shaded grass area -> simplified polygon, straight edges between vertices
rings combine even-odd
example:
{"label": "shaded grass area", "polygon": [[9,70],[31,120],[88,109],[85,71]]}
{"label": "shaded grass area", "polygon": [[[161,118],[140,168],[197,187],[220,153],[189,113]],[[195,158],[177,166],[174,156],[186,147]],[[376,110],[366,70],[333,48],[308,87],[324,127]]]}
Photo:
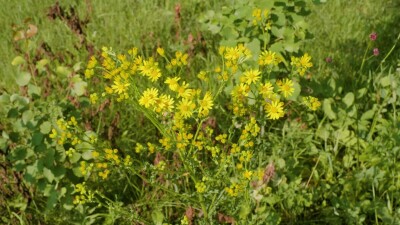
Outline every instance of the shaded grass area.
{"label": "shaded grass area", "polygon": [[[17,89],[13,77],[17,71],[10,64],[14,57],[21,54],[26,50],[37,51],[41,48],[57,58],[61,64],[70,65],[80,62],[86,63],[89,54],[93,54],[103,46],[111,46],[118,51],[128,49],[134,46],[139,47],[145,54],[154,50],[158,46],[164,46],[168,49],[173,50],[181,49],[190,42],[200,44],[202,39],[196,25],[197,15],[208,8],[221,6],[226,1],[201,1],[197,0],[191,1],[117,1],[112,3],[103,0],[97,1],[67,1],[41,0],[36,1],[28,0],[17,3],[10,1],[4,1],[0,10],[3,18],[0,22],[2,44],[0,48],[0,60],[3,64],[1,75],[0,88],[10,91]],[[14,41],[16,31],[27,31],[29,23],[35,25],[38,29],[37,34],[29,40],[25,39]],[[75,30],[78,24],[82,30]]]}
{"label": "shaded grass area", "polygon": [[[390,50],[399,34],[399,30],[394,28],[400,21],[400,15],[398,11],[400,7],[400,2],[393,0],[384,0],[380,1],[329,1],[325,4],[318,4],[313,6],[312,12],[308,18],[310,25],[310,32],[315,36],[306,46],[306,50],[312,53],[314,63],[318,65],[320,71],[322,66],[326,65],[326,58],[331,58],[332,62],[330,66],[334,66],[339,73],[341,77],[351,78],[355,74],[349,74],[349,71],[358,71],[361,65],[362,59],[369,42],[369,34],[376,32],[378,36],[377,40],[367,53],[367,57],[373,55],[372,47],[380,49],[380,56],[370,59],[367,66],[371,68],[377,68],[379,63]],[[393,53],[386,61],[389,65],[397,60],[400,48],[398,46]]]}

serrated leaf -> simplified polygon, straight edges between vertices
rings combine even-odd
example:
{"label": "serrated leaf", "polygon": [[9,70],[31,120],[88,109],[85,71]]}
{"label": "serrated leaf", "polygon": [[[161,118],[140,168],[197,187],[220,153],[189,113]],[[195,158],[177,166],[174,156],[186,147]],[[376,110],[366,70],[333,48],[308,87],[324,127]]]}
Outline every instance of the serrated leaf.
{"label": "serrated leaf", "polygon": [[51,124],[49,121],[47,121],[43,122],[40,126],[40,131],[42,134],[46,134],[50,133],[52,125]]}
{"label": "serrated leaf", "polygon": [[20,86],[24,86],[28,84],[31,78],[31,74],[27,72],[19,72],[15,77],[16,83]]}
{"label": "serrated leaf", "polygon": [[347,108],[351,106],[354,102],[355,97],[353,93],[351,91],[349,94],[348,92],[342,100],[345,104],[346,104]]}

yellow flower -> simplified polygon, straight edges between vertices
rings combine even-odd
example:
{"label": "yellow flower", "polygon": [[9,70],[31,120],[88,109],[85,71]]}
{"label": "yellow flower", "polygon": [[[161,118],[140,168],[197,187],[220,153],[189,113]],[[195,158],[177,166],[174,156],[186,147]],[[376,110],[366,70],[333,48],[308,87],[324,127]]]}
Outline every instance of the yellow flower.
{"label": "yellow flower", "polygon": [[263,51],[259,57],[258,63],[260,64],[258,65],[277,65],[279,63],[279,59],[274,52],[265,50],[266,51]]}
{"label": "yellow flower", "polygon": [[284,112],[283,107],[284,104],[278,100],[276,101],[274,101],[266,103],[265,108],[265,109],[267,113],[267,117],[274,120],[278,119],[284,116]]}
{"label": "yellow flower", "polygon": [[168,84],[170,89],[173,91],[177,91],[177,90],[179,86],[178,81],[181,79],[178,77],[170,78],[169,76],[164,83]]}
{"label": "yellow flower", "polygon": [[310,109],[314,111],[316,111],[321,105],[321,103],[317,98],[310,96],[306,97],[304,97],[303,100],[304,104]]}
{"label": "yellow flower", "polygon": [[148,89],[144,91],[142,96],[139,100],[139,104],[145,106],[143,107],[148,108],[154,105],[156,102],[158,95],[158,90],[155,88],[148,88]]}
{"label": "yellow flower", "polygon": [[258,76],[262,73],[258,70],[248,70],[244,72],[244,77],[243,75],[245,82],[245,83],[249,84],[249,85],[253,83],[256,83],[260,78],[260,76]]}
{"label": "yellow flower", "polygon": [[199,109],[199,114],[203,116],[207,116],[209,112],[212,108],[213,104],[212,96],[210,92],[206,92],[206,93],[203,99],[199,101],[200,108]]}
{"label": "yellow flower", "polygon": [[283,81],[279,80],[278,80],[276,84],[278,85],[279,90],[283,95],[286,98],[290,97],[293,93],[294,91],[293,84],[292,80],[285,78]]}
{"label": "yellow flower", "polygon": [[183,82],[182,85],[178,85],[178,87],[176,91],[178,92],[178,96],[183,98],[187,98],[187,99],[191,98],[193,90],[192,89],[188,89],[189,84],[188,84],[185,82]]}
{"label": "yellow flower", "polygon": [[164,49],[159,47],[158,49],[157,47],[157,52],[160,56],[164,57],[165,56],[165,52]]}
{"label": "yellow flower", "polygon": [[171,96],[163,94],[157,99],[156,104],[156,111],[159,112],[171,112],[174,107],[174,101],[171,97]]}
{"label": "yellow flower", "polygon": [[243,177],[248,180],[250,180],[252,176],[253,172],[248,170],[245,170],[243,174]]}
{"label": "yellow flower", "polygon": [[309,61],[311,60],[311,56],[309,56],[306,52],[301,58],[293,57],[291,59],[291,65],[295,66],[298,69],[296,70],[299,75],[303,76],[308,68],[312,67],[314,65]]}
{"label": "yellow flower", "polygon": [[260,94],[261,94],[263,98],[267,98],[270,99],[274,96],[273,87],[271,83],[269,82],[267,82],[263,84],[258,88]]}
{"label": "yellow flower", "polygon": [[314,65],[309,61],[311,60],[311,56],[309,56],[306,52],[300,59],[299,64],[300,62],[301,67],[308,68],[312,67]]}
{"label": "yellow flower", "polygon": [[87,68],[88,69],[92,69],[97,65],[97,61],[95,57],[96,56],[91,56],[91,57],[88,63]]}
{"label": "yellow flower", "polygon": [[158,65],[156,62],[155,63],[153,58],[149,58],[149,60],[144,60],[139,68],[139,71],[140,69],[142,75],[147,76],[148,76],[151,81],[157,81],[160,76],[161,78],[161,72],[159,68],[158,69]]}
{"label": "yellow flower", "polygon": [[206,186],[204,182],[199,182],[201,183],[196,183],[195,186],[197,192],[200,193],[204,193],[206,189]]}
{"label": "yellow flower", "polygon": [[92,69],[86,69],[84,73],[86,79],[90,79],[94,74],[94,70]]}
{"label": "yellow flower", "polygon": [[193,113],[193,109],[194,110],[196,106],[193,102],[189,100],[184,98],[179,104],[177,107],[179,110],[180,115],[185,119],[185,118],[189,118]]}
{"label": "yellow flower", "polygon": [[116,93],[120,95],[126,93],[128,88],[130,85],[130,83],[125,81],[121,81],[121,79],[116,79],[115,78],[114,83],[111,87],[113,89],[114,93]]}
{"label": "yellow flower", "polygon": [[90,102],[91,104],[95,104],[97,102],[98,98],[97,93],[92,93],[94,94],[90,94]]}

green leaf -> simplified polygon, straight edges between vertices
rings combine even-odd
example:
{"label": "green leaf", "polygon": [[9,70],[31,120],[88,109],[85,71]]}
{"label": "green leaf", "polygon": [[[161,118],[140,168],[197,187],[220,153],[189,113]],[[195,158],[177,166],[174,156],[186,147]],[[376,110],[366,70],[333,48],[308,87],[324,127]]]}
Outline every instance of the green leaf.
{"label": "green leaf", "polygon": [[73,69],[76,73],[77,72],[81,69],[81,66],[82,62],[77,62],[79,63],[74,64]]}
{"label": "green leaf", "polygon": [[237,39],[239,35],[239,34],[234,28],[230,27],[227,27],[227,26],[221,29],[220,33],[225,39]]}
{"label": "green leaf", "polygon": [[32,136],[32,145],[35,146],[41,145],[43,142],[43,134],[39,133],[40,132],[35,132]]}
{"label": "green leaf", "polygon": [[348,93],[347,93],[345,97],[341,100],[346,104],[347,108],[351,106],[354,102],[355,97],[353,93],[352,92]]}
{"label": "green leaf", "polygon": [[369,110],[363,113],[361,117],[361,120],[368,120],[373,118],[375,114],[375,109],[370,109],[372,110]]}
{"label": "green leaf", "polygon": [[52,171],[49,169],[45,167],[43,169],[43,173],[44,177],[48,180],[49,183],[52,183],[54,181],[54,177],[55,177]]}
{"label": "green leaf", "polygon": [[239,218],[244,219],[246,219],[249,214],[251,210],[250,206],[246,204],[243,204],[240,208],[239,214]]}
{"label": "green leaf", "polygon": [[15,66],[25,63],[25,59],[21,56],[16,56],[12,61],[11,65],[12,64],[14,66]]}
{"label": "green leaf", "polygon": [[297,101],[298,96],[299,96],[301,91],[301,87],[300,84],[294,81],[293,82],[294,91],[293,93],[288,99],[293,101]]}
{"label": "green leaf", "polygon": [[27,72],[19,72],[15,77],[16,83],[20,86],[24,86],[28,84],[31,78],[31,74]]}
{"label": "green leaf", "polygon": [[75,94],[77,96],[82,96],[86,91],[87,83],[80,78],[79,75],[77,75],[72,78],[73,83],[72,94]]}
{"label": "green leaf", "polygon": [[53,167],[52,170],[53,173],[55,178],[53,178],[57,181],[61,180],[65,175],[66,171],[66,169],[62,166],[55,166],[57,167]]}
{"label": "green leaf", "polygon": [[261,51],[260,48],[260,41],[256,38],[251,41],[251,42],[247,44],[248,49],[252,52],[253,58],[256,62],[258,60],[258,56],[259,56]]}
{"label": "green leaf", "polygon": [[40,126],[40,131],[42,134],[46,134],[50,133],[52,125],[51,124],[49,121],[47,121],[43,122]]}
{"label": "green leaf", "polygon": [[10,97],[7,93],[3,93],[5,94],[0,95],[0,105],[4,106],[5,105],[10,103]]}
{"label": "green leaf", "polygon": [[234,16],[236,19],[241,18],[251,18],[252,14],[252,8],[249,6],[242,6],[240,7],[235,11]]}
{"label": "green leaf", "polygon": [[79,161],[81,157],[81,154],[76,152],[75,152],[71,155],[73,156],[69,158],[71,163],[75,163]]}
{"label": "green leaf", "polygon": [[2,137],[0,137],[0,151],[1,149],[3,153],[6,152],[6,149],[8,145],[7,144],[7,139],[6,139]]}
{"label": "green leaf", "polygon": [[208,30],[211,31],[212,34],[216,34],[220,32],[221,30],[221,26],[213,24],[209,24],[208,26]]}
{"label": "green leaf", "polygon": [[66,77],[67,76],[72,73],[71,72],[67,67],[62,66],[58,66],[56,69],[56,71],[58,74]]}
{"label": "green leaf", "polygon": [[323,104],[323,109],[324,113],[329,117],[327,118],[334,120],[336,119],[336,115],[333,111],[331,105],[333,100],[330,98],[326,99],[324,99]]}
{"label": "green leaf", "polygon": [[44,157],[40,159],[43,163],[45,165],[49,167],[53,165],[54,163],[55,149],[53,148],[48,148]]}
{"label": "green leaf", "polygon": [[162,212],[161,213],[160,209],[157,209],[153,210],[151,214],[152,220],[155,225],[162,225],[163,219],[164,221],[164,216]]}
{"label": "green leaf", "polygon": [[28,93],[31,97],[32,96],[36,95],[38,98],[41,94],[41,88],[37,86],[32,84],[28,84]]}
{"label": "green leaf", "polygon": [[391,78],[390,76],[386,76],[380,79],[380,84],[383,86],[381,87],[386,87],[390,85],[391,83]]}
{"label": "green leaf", "polygon": [[30,102],[28,98],[21,96],[17,94],[13,94],[12,96],[11,94],[10,101],[13,102],[14,102],[22,106],[26,106],[25,105],[29,104],[29,102]]}
{"label": "green leaf", "polygon": [[58,193],[54,188],[50,190],[49,196],[46,203],[46,210],[50,210],[54,209],[56,202],[57,204],[58,197]]}
{"label": "green leaf", "polygon": [[27,111],[23,112],[22,116],[22,120],[24,124],[27,124],[31,119],[32,121],[33,116],[34,116],[32,111],[30,110],[25,110]]}

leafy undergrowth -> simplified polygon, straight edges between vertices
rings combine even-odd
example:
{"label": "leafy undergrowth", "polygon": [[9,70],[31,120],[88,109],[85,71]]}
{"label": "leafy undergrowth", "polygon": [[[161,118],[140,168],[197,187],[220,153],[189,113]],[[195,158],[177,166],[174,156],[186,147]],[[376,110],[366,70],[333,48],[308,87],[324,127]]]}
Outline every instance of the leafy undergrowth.
{"label": "leafy undergrowth", "polygon": [[[102,1],[69,4],[46,1],[46,9],[31,19],[14,26],[13,45],[17,55],[11,62],[15,70],[15,84],[2,85],[0,131],[2,193],[0,201],[2,223],[12,224],[326,224],[397,224],[400,219],[398,203],[400,183],[398,169],[400,139],[399,100],[398,36],[392,32],[383,33],[397,17],[389,14],[375,24],[380,28],[356,26],[364,22],[363,18],[335,17],[336,9],[346,3],[332,2],[320,5],[305,0],[285,1],[261,1],[241,0],[231,4],[198,1],[138,3],[134,11],[125,10],[130,4],[122,1],[115,4],[113,13]],[[318,35],[333,27],[324,21],[323,26],[315,26],[318,17],[327,12],[338,21],[352,28],[339,37],[331,34],[332,44],[327,46]],[[371,3],[360,8],[367,18],[376,18],[368,11],[394,2]],[[357,51],[345,52],[357,45]]]}

